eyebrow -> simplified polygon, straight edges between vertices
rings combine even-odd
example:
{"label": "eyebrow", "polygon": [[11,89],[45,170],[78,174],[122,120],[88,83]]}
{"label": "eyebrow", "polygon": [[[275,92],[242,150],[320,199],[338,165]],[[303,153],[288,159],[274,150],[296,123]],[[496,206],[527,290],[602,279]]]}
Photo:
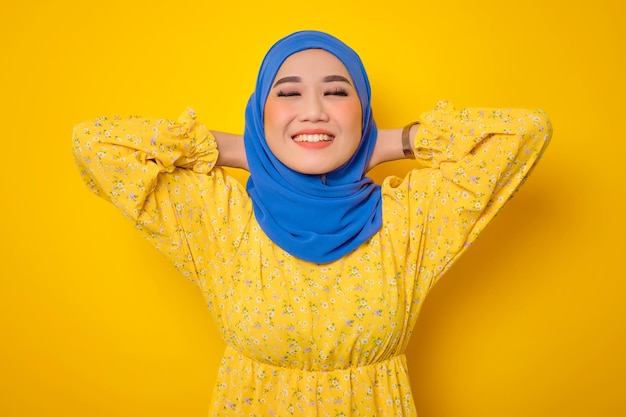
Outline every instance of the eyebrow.
{"label": "eyebrow", "polygon": [[350,81],[345,77],[340,75],[329,75],[324,78],[324,82],[334,82],[338,81],[340,82],[344,82],[350,85],[351,85]]}
{"label": "eyebrow", "polygon": [[[352,85],[349,80],[345,77],[340,75],[331,75],[324,77],[323,82],[344,82],[350,85]],[[294,82],[294,83],[302,81],[302,78],[297,76],[288,76],[280,79],[276,81],[272,88],[274,88],[281,84],[286,83]]]}

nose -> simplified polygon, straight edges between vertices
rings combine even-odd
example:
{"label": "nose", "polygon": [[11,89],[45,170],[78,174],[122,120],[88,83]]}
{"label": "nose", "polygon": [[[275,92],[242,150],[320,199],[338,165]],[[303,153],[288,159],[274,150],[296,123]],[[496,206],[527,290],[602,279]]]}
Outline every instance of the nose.
{"label": "nose", "polygon": [[325,97],[315,94],[308,94],[303,101],[302,99],[302,104],[300,120],[303,121],[315,122],[322,121],[328,121],[328,115],[326,107],[323,98]]}

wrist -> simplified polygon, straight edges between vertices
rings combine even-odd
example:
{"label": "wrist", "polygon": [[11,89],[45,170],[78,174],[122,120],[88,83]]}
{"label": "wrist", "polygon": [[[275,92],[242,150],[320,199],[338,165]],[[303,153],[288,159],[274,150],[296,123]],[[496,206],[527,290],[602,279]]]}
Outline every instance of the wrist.
{"label": "wrist", "polygon": [[416,121],[408,124],[402,130],[402,136],[401,140],[403,153],[405,158],[411,159],[415,159],[414,148],[414,138],[420,123]]}

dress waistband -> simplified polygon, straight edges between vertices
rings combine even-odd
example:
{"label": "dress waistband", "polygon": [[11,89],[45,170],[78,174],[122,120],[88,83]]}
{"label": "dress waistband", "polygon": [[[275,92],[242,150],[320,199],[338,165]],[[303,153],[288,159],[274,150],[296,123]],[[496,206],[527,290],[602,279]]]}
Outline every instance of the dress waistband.
{"label": "dress waistband", "polygon": [[330,368],[330,365],[319,367],[322,369],[308,369],[292,366],[271,363],[253,358],[238,350],[231,346],[227,346],[224,356],[228,356],[232,355],[236,357],[239,356],[241,361],[249,362],[252,365],[259,367],[267,367],[267,369],[276,369],[277,371],[286,372],[320,373],[337,372],[346,372],[358,370],[365,371],[369,368],[373,368],[384,367],[388,365],[399,365],[404,368],[406,368],[406,356],[403,354],[399,354],[370,364],[354,365],[349,365],[345,367]]}
{"label": "dress waistband", "polygon": [[324,371],[308,370],[278,366],[252,359],[231,347],[227,347],[223,357],[213,395],[211,416],[250,415],[276,416],[289,415],[308,416],[345,415],[375,415],[381,417],[415,417],[416,413],[409,382],[405,354],[400,354],[376,363]]}

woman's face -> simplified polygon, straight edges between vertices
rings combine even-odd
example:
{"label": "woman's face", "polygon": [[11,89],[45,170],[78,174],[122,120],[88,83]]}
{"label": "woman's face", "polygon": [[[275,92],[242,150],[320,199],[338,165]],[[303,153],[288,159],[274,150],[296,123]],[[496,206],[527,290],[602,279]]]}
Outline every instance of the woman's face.
{"label": "woman's face", "polygon": [[294,54],[286,59],[277,73],[266,101],[264,115],[264,127],[267,144],[275,156],[284,164],[295,171],[306,174],[322,174],[327,173],[345,164],[355,152],[361,139],[362,119],[362,111],[360,101],[347,70],[340,60],[330,53],[320,49],[308,49]]}

